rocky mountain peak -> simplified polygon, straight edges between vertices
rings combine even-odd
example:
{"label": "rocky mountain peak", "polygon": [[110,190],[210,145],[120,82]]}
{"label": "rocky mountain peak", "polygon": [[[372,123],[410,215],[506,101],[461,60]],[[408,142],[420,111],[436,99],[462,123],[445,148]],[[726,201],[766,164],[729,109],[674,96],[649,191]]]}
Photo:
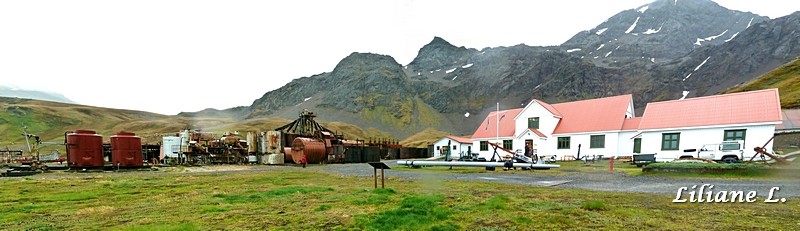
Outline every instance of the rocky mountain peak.
{"label": "rocky mountain peak", "polygon": [[736,11],[725,8],[710,0],[685,1],[675,0],[659,0],[652,3],[618,13],[596,27],[592,29],[578,33],[562,45],[565,50],[572,51],[597,64],[608,66],[620,61],[644,60],[652,63],[669,61],[686,55],[697,48],[722,44],[731,40],[744,30],[755,24],[770,19],[753,13]]}
{"label": "rocky mountain peak", "polygon": [[468,49],[462,46],[460,47],[456,47],[442,38],[438,37],[434,37],[432,41],[424,46],[419,50],[418,54],[409,65],[413,71],[421,71],[421,72],[434,70],[443,68],[453,64],[463,62],[465,58],[478,51],[474,49]]}
{"label": "rocky mountain peak", "polygon": [[332,73],[340,72],[350,67],[355,66],[366,66],[370,67],[375,66],[393,66],[398,68],[402,67],[395,60],[392,56],[370,53],[364,53],[354,52],[349,55],[340,61],[334,69]]}

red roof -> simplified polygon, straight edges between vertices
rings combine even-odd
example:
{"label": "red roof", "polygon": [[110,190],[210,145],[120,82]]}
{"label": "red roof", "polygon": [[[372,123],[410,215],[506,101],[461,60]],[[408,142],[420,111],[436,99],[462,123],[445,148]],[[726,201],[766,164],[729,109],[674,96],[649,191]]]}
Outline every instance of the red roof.
{"label": "red roof", "polygon": [[552,114],[559,117],[563,117],[559,111],[554,107],[551,105],[539,100],[534,99],[534,101],[535,101],[541,105]]}
{"label": "red roof", "polygon": [[782,130],[794,130],[800,128],[800,109],[785,109],[787,110],[782,110],[782,120],[783,118],[782,124],[777,125],[775,129]]}
{"label": "red roof", "polygon": [[578,101],[555,104],[551,106],[561,114],[562,118],[552,134],[559,134],[589,132],[620,130],[623,126],[627,110],[632,101],[632,94],[602,98]]}
{"label": "red roof", "polygon": [[[477,129],[473,135],[471,139],[480,139],[500,137],[513,137],[515,132],[515,126],[514,119],[522,110],[522,108],[516,108],[518,109],[513,109],[496,112],[492,112],[488,115]],[[498,134],[496,123],[496,115],[499,115],[499,123],[501,124]]]}
{"label": "red roof", "polygon": [[641,130],[705,126],[770,122],[780,123],[782,120],[778,89],[763,90],[695,98],[649,103],[646,108],[639,129]]}
{"label": "red roof", "polygon": [[530,131],[535,133],[535,134],[541,138],[547,138],[547,136],[542,133],[537,129],[533,128],[529,128],[528,130],[530,130]]}
{"label": "red roof", "polygon": [[466,144],[470,144],[472,143],[472,139],[467,138],[463,137],[451,136],[447,136],[444,138],[448,138],[459,143]]}
{"label": "red roof", "polygon": [[633,118],[628,118],[624,120],[623,125],[621,130],[626,131],[637,130],[639,127],[642,117],[635,117]]}

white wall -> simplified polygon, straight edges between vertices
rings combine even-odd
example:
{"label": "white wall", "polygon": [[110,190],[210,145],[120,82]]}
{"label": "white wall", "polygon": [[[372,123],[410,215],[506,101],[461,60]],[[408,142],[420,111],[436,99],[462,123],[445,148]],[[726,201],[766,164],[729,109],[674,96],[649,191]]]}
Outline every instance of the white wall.
{"label": "white wall", "polygon": [[[491,143],[497,142],[497,140],[493,138],[489,139],[473,139],[472,150],[473,153],[479,153],[479,157],[483,157],[489,160],[492,156],[494,152],[494,148],[493,147],[489,145],[487,151],[480,151],[480,141],[487,141]],[[499,144],[502,148],[502,140],[511,140],[514,138],[512,137],[499,137],[500,141],[499,140]],[[505,156],[507,154],[503,151],[498,149],[498,154]]]}
{"label": "white wall", "polygon": [[[451,152],[451,157],[453,157],[458,158],[461,154],[463,152],[467,152],[468,148],[468,147],[472,146],[472,143],[462,144],[448,138],[443,138],[433,144],[434,146],[434,157],[438,157],[441,156],[441,148],[446,146],[448,145],[448,141],[450,141],[450,146],[451,150],[454,144],[457,148]],[[473,148],[472,152],[477,152]]]}
{"label": "white wall", "polygon": [[513,140],[513,151],[520,150],[524,155],[525,145],[525,140],[533,140],[533,146],[532,148],[537,150],[537,153],[541,155],[542,153],[554,148],[549,146],[546,139],[542,139],[532,132],[526,129],[524,134]]}
{"label": "white wall", "polygon": [[[642,132],[642,153],[657,153],[656,157],[658,161],[670,161],[678,157],[682,154],[684,149],[699,149],[705,144],[721,143],[724,138],[724,131],[729,130],[746,129],[744,153],[745,158],[748,159],[755,154],[754,148],[763,145],[774,135],[774,123],[767,125],[733,126],[721,127],[691,128],[681,129],[648,131]],[[680,132],[679,150],[675,151],[661,151],[662,133],[674,133]],[[772,151],[772,142],[766,148]]]}
{"label": "white wall", "polygon": [[[622,152],[618,149],[620,141],[618,140],[621,138],[618,132],[609,132],[605,133],[591,133],[566,135],[554,135],[552,139],[548,139],[548,143],[552,148],[552,153],[556,155],[559,160],[561,157],[569,155],[576,157],[578,152],[578,146],[580,143],[580,153],[581,157],[589,155],[603,155],[604,157],[617,156],[621,155]],[[593,135],[605,135],[605,148],[590,148],[590,137]],[[570,149],[557,149],[557,143],[558,137],[570,137]],[[540,153],[540,155],[549,155],[546,153]],[[632,141],[630,150],[632,150]]]}
{"label": "white wall", "polygon": [[618,138],[617,146],[618,150],[617,152],[618,156],[631,156],[633,153],[633,148],[634,142],[631,138],[637,134],[638,134],[638,131],[624,131],[619,133]]}
{"label": "white wall", "polygon": [[[539,129],[537,129],[549,138],[554,130],[560,119],[555,117],[547,110],[538,103],[532,102],[525,110],[521,111],[517,118],[515,122],[515,135],[517,135],[523,131],[528,129],[528,118],[533,117],[539,117]],[[521,146],[524,147],[524,142]]]}

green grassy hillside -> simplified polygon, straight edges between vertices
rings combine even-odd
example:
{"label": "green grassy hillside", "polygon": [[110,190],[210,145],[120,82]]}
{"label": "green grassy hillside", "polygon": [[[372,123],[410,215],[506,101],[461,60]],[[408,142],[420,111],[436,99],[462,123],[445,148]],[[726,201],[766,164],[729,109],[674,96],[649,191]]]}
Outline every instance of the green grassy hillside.
{"label": "green grassy hillside", "polygon": [[[194,117],[171,116],[139,111],[104,108],[26,99],[0,97],[0,148],[23,148],[25,144],[22,134],[22,125],[28,126],[28,133],[39,135],[43,141],[56,143],[63,142],[64,132],[80,129],[94,130],[103,135],[107,143],[109,136],[121,131],[133,132],[142,137],[144,142],[154,143],[159,141],[161,136],[174,134],[183,129],[198,129],[209,132],[220,133],[228,131],[268,131],[287,124],[292,120],[277,118],[263,118],[244,120],[228,118]],[[364,130],[354,125],[340,122],[330,122],[321,124],[338,133],[344,134],[347,139],[389,138],[390,134],[373,129]],[[52,149],[64,149],[61,145],[42,146],[42,150],[46,152]]]}
{"label": "green grassy hillside", "polygon": [[429,145],[432,144],[442,138],[442,137],[450,135],[449,133],[437,130],[432,128],[428,128],[401,141],[399,143],[405,147],[412,147],[425,148]]}
{"label": "green grassy hillside", "polygon": [[785,65],[755,79],[747,83],[730,89],[723,93],[731,93],[765,89],[774,88],[778,88],[780,93],[781,106],[784,108],[800,108],[800,59],[795,59],[795,60]]}

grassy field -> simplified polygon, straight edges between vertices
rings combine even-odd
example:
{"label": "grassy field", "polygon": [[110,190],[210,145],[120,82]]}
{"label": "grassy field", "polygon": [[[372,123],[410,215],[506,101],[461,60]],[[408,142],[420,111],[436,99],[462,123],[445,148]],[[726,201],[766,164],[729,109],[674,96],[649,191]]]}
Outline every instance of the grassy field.
{"label": "grassy field", "polygon": [[[0,226],[4,230],[216,230],[224,229],[275,230],[519,230],[541,229],[546,230],[573,228],[617,230],[624,229],[690,229],[694,230],[757,229],[798,229],[800,216],[800,204],[796,199],[782,204],[751,203],[743,204],[671,204],[672,196],[631,193],[602,192],[473,182],[454,182],[432,179],[417,181],[389,178],[386,189],[372,189],[371,179],[346,177],[308,171],[267,171],[269,172],[188,174],[151,172],[139,173],[111,173],[49,179],[0,180]],[[59,173],[69,177],[75,174]]]}
{"label": "grassy field", "polygon": [[[610,172],[609,166],[610,164],[609,160],[597,160],[599,161],[585,163],[581,161],[576,161],[556,162],[555,164],[559,165],[562,167],[546,170],[522,171],[503,171],[502,168],[496,168],[496,172],[510,174],[530,174],[554,176],[561,176],[569,174],[585,172]],[[452,167],[452,168],[444,166],[428,166],[423,168],[414,169],[406,167],[396,168],[396,170],[403,171],[423,171],[438,172],[461,173],[481,173],[490,172],[481,167]],[[613,172],[623,172],[630,176],[642,175],[642,169],[619,160],[615,160]]]}

